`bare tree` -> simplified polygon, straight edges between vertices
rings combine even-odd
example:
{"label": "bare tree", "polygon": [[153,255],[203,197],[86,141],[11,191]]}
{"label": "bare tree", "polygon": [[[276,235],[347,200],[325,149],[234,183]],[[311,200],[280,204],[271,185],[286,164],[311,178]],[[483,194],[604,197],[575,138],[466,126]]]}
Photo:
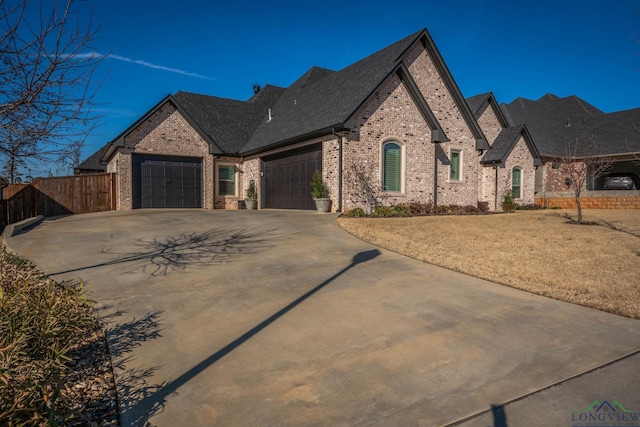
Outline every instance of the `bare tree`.
{"label": "bare tree", "polygon": [[384,201],[388,196],[383,190],[380,185],[374,184],[375,180],[374,175],[374,170],[365,163],[353,161],[347,170],[350,175],[350,177],[355,184],[359,191],[358,195],[360,203],[364,204],[366,213],[369,214],[373,212],[379,206],[383,205]]}
{"label": "bare tree", "polygon": [[42,165],[57,172],[74,166],[86,138],[95,126],[99,118],[91,113],[96,87],[93,80],[94,70],[103,58],[91,52],[90,44],[96,37],[90,21],[82,24],[72,12],[74,0],[54,0],[50,2],[30,2],[26,0],[0,1],[0,162],[16,177],[17,167],[27,164],[35,168]]}
{"label": "bare tree", "polygon": [[577,133],[566,140],[563,147],[565,152],[563,154],[554,156],[554,161],[560,165],[560,172],[567,176],[570,181],[568,183],[573,189],[577,210],[577,222],[582,224],[583,220],[581,198],[582,193],[587,187],[587,183],[589,178],[595,179],[604,175],[610,170],[614,162],[611,156],[605,155],[603,148],[597,142],[595,131],[583,136]]}

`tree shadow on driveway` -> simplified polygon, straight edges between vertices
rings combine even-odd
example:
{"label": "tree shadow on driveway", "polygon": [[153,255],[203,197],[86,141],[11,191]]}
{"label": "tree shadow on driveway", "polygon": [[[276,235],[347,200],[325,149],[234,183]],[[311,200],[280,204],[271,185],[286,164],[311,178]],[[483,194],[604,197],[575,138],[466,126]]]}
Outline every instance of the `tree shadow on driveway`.
{"label": "tree shadow on driveway", "polygon": [[99,254],[111,256],[111,260],[97,263],[87,266],[52,273],[51,276],[76,272],[106,266],[122,266],[128,274],[140,270],[152,277],[167,275],[170,271],[184,271],[191,268],[204,268],[213,264],[219,264],[231,262],[239,255],[251,254],[266,250],[273,246],[275,241],[291,236],[291,234],[278,233],[276,229],[245,229],[229,228],[223,229],[218,228],[202,232],[184,233],[166,236],[161,236],[150,239],[139,238],[134,241],[135,250],[122,252],[107,246],[103,247]]}

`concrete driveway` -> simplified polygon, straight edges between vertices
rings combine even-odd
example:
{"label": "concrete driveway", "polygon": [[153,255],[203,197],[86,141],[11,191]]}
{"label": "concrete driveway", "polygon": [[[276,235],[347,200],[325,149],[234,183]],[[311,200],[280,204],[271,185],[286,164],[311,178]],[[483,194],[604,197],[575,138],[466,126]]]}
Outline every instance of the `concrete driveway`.
{"label": "concrete driveway", "polygon": [[640,357],[640,322],[540,297],[428,265],[369,245],[347,234],[335,222],[335,215],[292,211],[253,211],[141,210],[80,215],[47,221],[8,240],[10,248],[31,259],[57,279],[83,280],[91,287],[97,310],[106,322],[114,356],[124,425],[194,426],[305,425],[441,425],[460,421],[472,425],[546,425],[572,425],[572,416],[595,401],[614,400],[640,412]]}

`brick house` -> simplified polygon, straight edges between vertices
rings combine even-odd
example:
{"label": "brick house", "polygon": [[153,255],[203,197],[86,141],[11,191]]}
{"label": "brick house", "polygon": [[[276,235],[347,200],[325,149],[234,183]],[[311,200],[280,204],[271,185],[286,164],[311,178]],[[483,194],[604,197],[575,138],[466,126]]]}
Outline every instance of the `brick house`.
{"label": "brick house", "polygon": [[[552,94],[548,94],[535,101],[522,98],[518,98],[509,104],[503,104],[501,108],[510,124],[526,124],[544,163],[544,167],[537,170],[536,192],[540,197],[573,192],[573,185],[563,165],[563,158],[574,159],[578,162],[587,157],[599,157],[612,162],[612,166],[608,173],[631,172],[640,176],[640,108],[609,113],[605,113],[576,96],[560,98]],[[603,189],[603,176],[594,176],[590,170],[585,190],[598,191]]]}
{"label": "brick house", "polygon": [[532,204],[543,161],[539,152],[540,128],[521,120],[509,106],[499,105],[491,92],[465,100],[429,34],[425,28],[339,71],[313,67],[287,88],[273,86],[255,87],[253,96],[247,102],[183,92],[167,96],[126,130],[76,169],[76,173],[95,168],[96,158],[107,171],[117,173],[117,208],[124,209],[147,207],[200,207],[208,209],[238,209],[249,183],[256,183],[260,208],[313,209],[309,183],[314,172],[320,169],[329,186],[334,211],[346,211],[358,207],[370,210],[374,204],[388,205],[412,201],[439,204],[475,205],[483,201],[496,210],[505,191],[511,189],[520,204]]}

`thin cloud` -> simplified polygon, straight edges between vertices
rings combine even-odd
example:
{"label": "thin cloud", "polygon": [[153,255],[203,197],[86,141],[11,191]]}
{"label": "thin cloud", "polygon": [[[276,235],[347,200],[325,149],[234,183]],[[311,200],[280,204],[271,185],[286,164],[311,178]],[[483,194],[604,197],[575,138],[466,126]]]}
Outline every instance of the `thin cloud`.
{"label": "thin cloud", "polygon": [[144,60],[138,60],[118,55],[112,54],[103,55],[97,52],[92,52],[88,53],[75,55],[76,58],[85,59],[93,59],[101,57],[104,57],[124,62],[140,65],[145,67],[164,71],[182,75],[192,77],[208,80],[215,81],[216,79],[198,74],[179,69],[154,64]]}

